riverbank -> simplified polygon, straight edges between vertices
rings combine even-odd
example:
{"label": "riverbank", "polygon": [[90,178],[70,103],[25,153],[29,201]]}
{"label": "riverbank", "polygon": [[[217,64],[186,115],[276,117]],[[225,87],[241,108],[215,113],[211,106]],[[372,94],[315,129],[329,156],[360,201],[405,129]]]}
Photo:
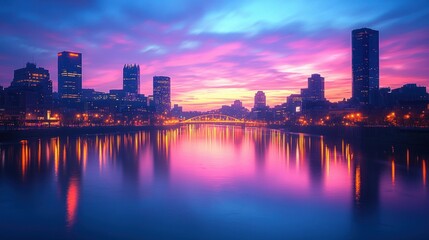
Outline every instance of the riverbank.
{"label": "riverbank", "polygon": [[178,126],[99,126],[95,127],[68,127],[46,128],[17,129],[11,130],[0,130],[0,142],[11,141],[25,139],[45,137],[50,137],[63,136],[65,135],[70,136],[90,134],[108,134],[117,133],[132,132],[148,130],[159,130],[176,128]]}
{"label": "riverbank", "polygon": [[417,128],[411,127],[407,128],[403,127],[363,126],[350,127],[342,126],[290,126],[283,129],[287,132],[301,133],[321,135],[325,136],[340,137],[348,140],[359,141],[363,141],[375,144],[383,142],[384,143],[411,143],[417,145],[425,145],[429,146],[429,128]]}

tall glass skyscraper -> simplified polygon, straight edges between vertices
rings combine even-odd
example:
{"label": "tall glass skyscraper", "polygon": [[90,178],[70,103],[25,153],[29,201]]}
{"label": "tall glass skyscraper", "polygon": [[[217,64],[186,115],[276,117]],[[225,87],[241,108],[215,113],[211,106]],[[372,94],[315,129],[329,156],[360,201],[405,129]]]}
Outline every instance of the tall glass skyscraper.
{"label": "tall glass skyscraper", "polygon": [[130,64],[125,64],[123,70],[123,88],[124,92],[138,94],[140,91],[140,70],[139,65],[135,64],[134,65]]}
{"label": "tall glass skyscraper", "polygon": [[167,114],[170,112],[171,106],[171,92],[170,77],[162,76],[154,76],[153,79],[153,96],[155,108],[156,113],[163,114]]}
{"label": "tall glass skyscraper", "polygon": [[377,103],[377,99],[379,87],[379,32],[368,28],[364,28],[360,29],[356,29],[352,31],[352,84],[352,98],[361,105],[373,105]]}
{"label": "tall glass skyscraper", "polygon": [[74,52],[63,51],[63,52],[58,53],[58,91],[61,102],[67,107],[75,107],[77,103],[81,102],[82,84],[82,54]]}

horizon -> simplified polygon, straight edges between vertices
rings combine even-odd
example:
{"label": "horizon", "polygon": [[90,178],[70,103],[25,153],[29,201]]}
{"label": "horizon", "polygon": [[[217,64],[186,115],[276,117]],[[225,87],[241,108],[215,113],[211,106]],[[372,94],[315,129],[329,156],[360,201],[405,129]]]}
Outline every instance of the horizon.
{"label": "horizon", "polygon": [[[351,30],[366,27],[380,31],[380,87],[396,88],[409,83],[428,87],[429,66],[429,24],[424,20],[429,14],[424,1],[417,1],[411,6],[405,1],[395,1],[388,4],[363,2],[355,5],[339,4],[331,10],[319,11],[318,7],[328,7],[337,1],[332,1],[306,6],[298,3],[280,4],[274,0],[262,5],[255,1],[240,1],[236,3],[202,3],[191,1],[170,1],[177,5],[161,7],[166,2],[142,5],[138,3],[126,4],[112,1],[110,5],[93,1],[86,3],[54,3],[31,6],[35,2],[21,3],[12,3],[1,10],[2,22],[0,68],[0,85],[8,87],[13,78],[13,70],[24,67],[27,62],[33,62],[49,71],[55,92],[58,86],[57,65],[57,52],[70,51],[82,53],[83,63],[83,87],[105,92],[109,89],[122,89],[122,67],[126,64],[140,64],[141,94],[152,95],[152,76],[161,75],[170,76],[172,87],[172,104],[178,104],[188,111],[205,111],[231,104],[236,99],[241,100],[246,108],[252,107],[255,93],[259,90],[265,91],[268,105],[273,106],[283,103],[290,94],[299,93],[300,89],[307,87],[307,78],[317,72],[325,78],[326,99],[336,102],[351,96]],[[54,10],[62,6],[77,10],[68,16]],[[371,6],[372,11],[365,11],[360,20],[347,15],[367,9]],[[312,17],[308,19],[299,15],[305,6]],[[259,9],[275,10],[272,16]],[[126,23],[133,23],[131,29],[120,27]],[[155,10],[161,10],[161,15],[150,15]],[[290,10],[279,10],[289,5]],[[40,12],[32,12],[36,6]],[[147,15],[140,17],[139,11]],[[74,33],[72,37],[63,33]],[[329,16],[339,12],[343,14]],[[194,12],[197,16],[188,16]]]}

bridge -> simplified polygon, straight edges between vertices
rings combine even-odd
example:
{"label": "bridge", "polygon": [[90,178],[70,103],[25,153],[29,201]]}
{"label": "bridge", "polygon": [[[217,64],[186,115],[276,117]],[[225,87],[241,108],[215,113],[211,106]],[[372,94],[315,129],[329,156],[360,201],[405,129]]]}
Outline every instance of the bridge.
{"label": "bridge", "polygon": [[267,124],[266,122],[241,119],[222,114],[204,114],[206,115],[201,115],[190,118],[185,120],[180,123],[183,124],[214,124],[231,125],[252,126],[266,126]]}

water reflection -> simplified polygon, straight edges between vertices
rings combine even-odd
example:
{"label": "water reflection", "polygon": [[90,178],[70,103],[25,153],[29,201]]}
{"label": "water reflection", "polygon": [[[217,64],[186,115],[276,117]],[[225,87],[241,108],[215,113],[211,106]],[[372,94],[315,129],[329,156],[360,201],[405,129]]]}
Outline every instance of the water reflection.
{"label": "water reflection", "polygon": [[[226,126],[203,126],[192,125],[178,129],[142,132],[71,137],[64,136],[47,139],[24,140],[20,142],[0,145],[1,166],[0,177],[0,189],[3,193],[0,199],[0,210],[5,213],[0,219],[0,224],[7,222],[12,226],[24,223],[33,224],[35,219],[45,219],[45,226],[39,226],[39,234],[49,233],[55,225],[61,235],[83,236],[89,228],[98,226],[93,219],[105,222],[112,232],[126,233],[130,236],[170,237],[174,234],[183,234],[188,231],[217,238],[221,237],[244,236],[279,238],[287,233],[292,236],[310,237],[320,235],[337,238],[351,234],[357,236],[406,236],[405,230],[411,227],[403,224],[401,217],[406,212],[416,234],[426,233],[423,229],[429,226],[428,221],[419,217],[421,213],[429,213],[427,190],[427,168],[428,150],[418,145],[395,145],[380,143],[375,145],[363,140],[349,140],[302,134],[293,134],[260,128],[245,128]],[[33,230],[14,232],[18,227],[12,227],[2,236],[32,236]],[[170,225],[182,227],[160,230],[157,224],[161,224],[166,217]],[[310,233],[295,230],[297,226],[312,229]],[[105,220],[107,216],[120,216],[124,219]],[[129,225],[116,225],[115,221],[126,221]],[[297,214],[297,219],[289,219],[290,212]],[[250,224],[254,228],[250,234],[245,230]],[[232,222],[237,227],[234,231],[228,227]],[[137,231],[142,225],[147,226],[146,231]],[[215,231],[211,226],[230,231]],[[339,226],[341,230],[332,232],[331,228]],[[198,228],[187,224],[199,222]],[[409,200],[414,200],[410,207]]]}
{"label": "water reflection", "polygon": [[426,185],[426,173],[427,169],[426,166],[426,162],[424,159],[422,162],[422,171],[423,181],[423,185]]}
{"label": "water reflection", "polygon": [[73,177],[70,180],[70,184],[67,191],[67,209],[66,207],[67,213],[67,228],[71,228],[75,222],[77,213],[77,209],[79,197],[79,182],[77,178]]}

